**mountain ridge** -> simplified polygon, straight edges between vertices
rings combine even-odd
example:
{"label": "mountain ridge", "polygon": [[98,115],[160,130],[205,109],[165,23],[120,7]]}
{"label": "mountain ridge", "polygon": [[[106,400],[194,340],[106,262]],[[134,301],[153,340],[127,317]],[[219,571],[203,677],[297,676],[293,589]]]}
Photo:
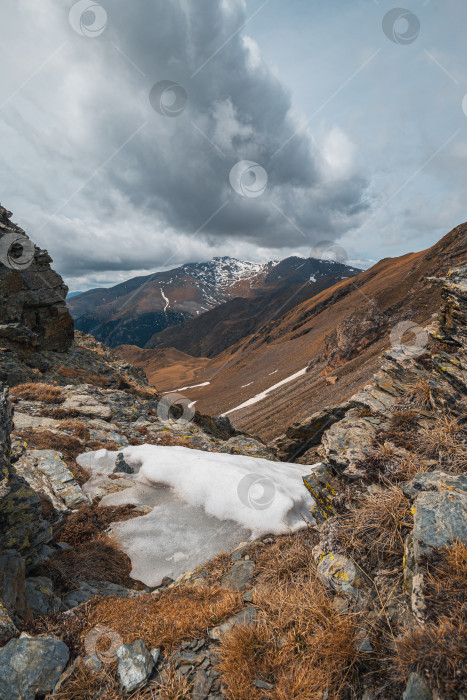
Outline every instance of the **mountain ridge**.
{"label": "mountain ridge", "polygon": [[308,283],[312,285],[324,276],[336,278],[357,274],[357,269],[331,261],[290,257],[283,260],[264,263],[254,263],[224,256],[201,263],[188,263],[172,270],[136,277],[109,288],[90,290],[67,300],[78,330],[92,334],[99,340],[113,347],[128,343],[143,347],[158,333],[169,327],[181,324],[236,298],[252,299],[282,287]]}

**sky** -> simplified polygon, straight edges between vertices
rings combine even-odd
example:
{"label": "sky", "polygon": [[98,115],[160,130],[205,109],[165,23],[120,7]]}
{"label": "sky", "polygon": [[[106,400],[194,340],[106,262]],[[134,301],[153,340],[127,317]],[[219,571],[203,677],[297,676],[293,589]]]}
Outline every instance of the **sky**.
{"label": "sky", "polygon": [[48,250],[72,291],[113,284],[138,275],[225,255],[258,262],[293,255],[325,255],[365,267],[382,258],[424,249],[467,218],[467,54],[465,48],[466,0],[405,0],[403,9],[388,0],[193,0],[1,0],[0,138],[1,142],[0,201],[39,246]]}

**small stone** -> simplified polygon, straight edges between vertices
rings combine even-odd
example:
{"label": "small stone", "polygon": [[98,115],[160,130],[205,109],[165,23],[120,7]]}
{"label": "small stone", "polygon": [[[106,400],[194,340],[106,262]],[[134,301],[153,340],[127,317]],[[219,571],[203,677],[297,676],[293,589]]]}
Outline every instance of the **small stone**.
{"label": "small stone", "polygon": [[196,700],[200,700],[207,697],[211,689],[213,683],[213,679],[208,676],[205,670],[198,668],[196,671],[194,678],[194,683],[192,693],[192,697]]}
{"label": "small stone", "polygon": [[129,644],[124,644],[117,649],[116,654],[119,660],[117,671],[122,691],[126,693],[130,693],[144,684],[151,674],[154,667],[154,661],[143,640],[138,639]]}
{"label": "small stone", "polygon": [[92,672],[96,672],[102,668],[102,664],[98,657],[92,654],[85,656],[82,660],[83,664]]}
{"label": "small stone", "polygon": [[155,649],[151,649],[150,653],[154,663],[156,666],[160,658],[161,650],[160,648],[153,648]]}
{"label": "small stone", "polygon": [[273,690],[274,687],[273,684],[267,682],[260,679],[256,679],[251,683],[258,688],[265,690]]}
{"label": "small stone", "polygon": [[62,642],[53,638],[24,638],[11,640],[0,651],[0,698],[12,700],[33,700],[38,695],[42,696],[52,691],[59,679],[69,659],[69,652],[67,646]]}
{"label": "small stone", "polygon": [[235,626],[242,624],[252,625],[257,619],[258,614],[256,608],[251,605],[230,618],[222,624],[208,631],[208,634],[211,639],[215,641],[221,641],[230,631]]}
{"label": "small stone", "polygon": [[432,693],[427,682],[423,677],[416,673],[410,673],[406,689],[403,695],[403,700],[432,700]]}
{"label": "small stone", "polygon": [[240,591],[245,591],[251,584],[255,567],[254,562],[245,560],[239,560],[234,565],[228,574],[225,575],[222,580],[221,585],[230,589]]}

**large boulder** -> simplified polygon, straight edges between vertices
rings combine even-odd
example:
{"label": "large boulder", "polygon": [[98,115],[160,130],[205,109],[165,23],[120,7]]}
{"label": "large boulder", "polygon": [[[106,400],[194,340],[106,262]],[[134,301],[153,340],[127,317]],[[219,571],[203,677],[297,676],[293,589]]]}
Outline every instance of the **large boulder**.
{"label": "large boulder", "polygon": [[50,268],[52,260],[47,252],[36,247],[21,228],[10,221],[11,213],[0,205],[0,345],[9,349],[29,351],[51,350],[61,352],[67,351],[73,342],[74,332],[74,324],[65,302],[68,290],[61,277]]}
{"label": "large boulder", "polygon": [[53,638],[30,638],[25,636],[19,639],[13,639],[4,647],[0,651],[0,697],[10,700],[34,700],[36,696],[43,696],[50,692],[56,684],[69,659],[69,652],[67,647],[64,643]]}

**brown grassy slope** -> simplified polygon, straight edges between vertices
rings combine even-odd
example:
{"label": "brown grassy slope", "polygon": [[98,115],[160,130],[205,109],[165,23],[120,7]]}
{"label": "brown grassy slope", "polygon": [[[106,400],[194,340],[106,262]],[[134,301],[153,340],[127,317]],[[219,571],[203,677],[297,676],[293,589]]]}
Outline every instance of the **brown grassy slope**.
{"label": "brown grassy slope", "polygon": [[342,323],[373,303],[383,318],[383,327],[373,343],[358,350],[353,358],[333,372],[340,378],[336,384],[328,385],[321,373],[325,363],[318,365],[303,377],[278,389],[261,402],[230,415],[233,424],[269,440],[283,432],[284,426],[330,404],[342,401],[364,385],[378,368],[378,356],[389,344],[389,332],[402,318],[425,324],[440,307],[440,290],[426,279],[466,260],[465,240],[467,235],[467,223],[455,229],[430,249],[393,259],[386,259],[351,280],[344,280],[291,310],[278,320],[265,325],[263,329],[200,366],[200,358],[177,360],[170,366],[157,367],[161,358],[167,358],[167,351],[145,351],[144,357],[131,356],[132,363],[145,369],[150,367],[150,380],[161,391],[208,381],[210,385],[183,392],[197,402],[197,408],[212,415],[219,414],[240,404],[317,360],[325,350],[325,339]]}

